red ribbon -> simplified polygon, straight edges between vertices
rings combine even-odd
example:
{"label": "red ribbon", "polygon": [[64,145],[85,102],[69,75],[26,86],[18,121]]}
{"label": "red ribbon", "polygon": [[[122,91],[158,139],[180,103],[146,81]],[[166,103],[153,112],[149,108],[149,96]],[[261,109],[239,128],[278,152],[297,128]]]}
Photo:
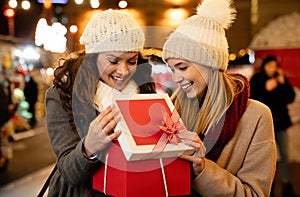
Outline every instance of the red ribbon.
{"label": "red ribbon", "polygon": [[153,149],[152,152],[159,153],[157,152],[162,152],[166,146],[169,142],[177,144],[181,141],[180,140],[176,134],[179,130],[185,129],[184,125],[178,120],[180,120],[180,116],[176,109],[174,109],[173,112],[170,118],[169,114],[166,114],[166,118],[165,125],[161,127],[161,130],[164,132],[158,142]]}

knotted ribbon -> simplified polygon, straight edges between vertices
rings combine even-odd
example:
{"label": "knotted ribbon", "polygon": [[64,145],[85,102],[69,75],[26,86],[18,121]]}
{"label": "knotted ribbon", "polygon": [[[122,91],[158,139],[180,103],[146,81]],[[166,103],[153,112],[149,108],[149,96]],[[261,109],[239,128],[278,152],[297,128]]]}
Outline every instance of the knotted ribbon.
{"label": "knotted ribbon", "polygon": [[176,144],[177,144],[181,141],[180,140],[177,135],[176,135],[179,130],[181,130],[185,129],[185,127],[180,121],[180,116],[175,107],[171,115],[171,116],[168,114],[166,114],[166,118],[165,125],[160,128],[163,132],[164,132],[155,146],[152,151],[152,152],[157,153],[162,152],[166,146],[169,142]]}

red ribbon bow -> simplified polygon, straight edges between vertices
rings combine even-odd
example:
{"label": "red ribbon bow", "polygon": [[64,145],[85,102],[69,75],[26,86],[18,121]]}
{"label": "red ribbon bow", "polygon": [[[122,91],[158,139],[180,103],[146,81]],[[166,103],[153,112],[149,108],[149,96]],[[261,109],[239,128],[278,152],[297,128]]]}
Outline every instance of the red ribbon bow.
{"label": "red ribbon bow", "polygon": [[152,152],[162,152],[163,150],[169,142],[177,144],[180,142],[176,134],[179,130],[181,130],[185,128],[183,124],[178,120],[180,120],[180,116],[176,109],[174,109],[173,112],[170,118],[169,114],[166,114],[166,118],[165,125],[161,127],[161,130],[164,132],[158,142],[153,149]]}

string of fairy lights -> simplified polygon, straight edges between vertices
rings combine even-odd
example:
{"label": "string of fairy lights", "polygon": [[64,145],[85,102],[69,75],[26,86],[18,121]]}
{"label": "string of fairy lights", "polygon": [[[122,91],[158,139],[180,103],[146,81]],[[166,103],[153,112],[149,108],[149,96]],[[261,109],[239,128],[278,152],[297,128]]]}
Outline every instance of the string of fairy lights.
{"label": "string of fairy lights", "polygon": [[[24,10],[30,10],[31,6],[31,1],[27,0],[18,1],[16,0],[8,0],[6,10],[9,10],[10,13],[14,11],[16,10],[14,9],[20,8]],[[46,8],[49,8],[53,3],[58,4],[67,4],[68,2],[68,0],[37,0],[38,3],[44,4],[45,9]],[[101,4],[100,0],[90,0],[90,7],[94,9],[99,8]],[[126,8],[128,6],[128,2],[124,0],[120,0],[118,3],[118,7],[122,9]],[[84,0],[73,0],[75,4],[80,5],[84,3]]]}
{"label": "string of fairy lights", "polygon": [[[69,31],[72,35],[76,34],[78,30],[78,26],[75,24],[71,25],[67,28],[63,21],[61,23],[55,19],[49,26],[45,18],[41,18],[38,22],[36,26],[35,39],[35,46],[44,46],[44,49],[53,52],[63,53],[66,49],[66,42],[67,42],[65,34]],[[9,19],[9,25],[12,25],[17,9],[21,9],[25,10],[30,11],[32,1],[26,0],[8,0],[6,8],[4,10],[4,15]],[[184,20],[188,15],[187,11],[179,6],[186,4],[188,0],[164,0],[165,2],[179,7],[176,9],[170,9],[166,11],[167,18],[173,19],[167,23],[174,22],[178,22]],[[62,5],[70,3],[74,3],[79,6],[83,4],[87,4],[87,0],[36,0],[37,2],[43,5],[44,9],[51,9],[53,3],[57,5],[61,4]],[[254,62],[254,55],[251,49],[242,49],[236,53],[231,53],[229,57],[230,63],[234,63],[238,60],[245,56],[249,56],[248,62],[250,63]],[[88,0],[91,9],[98,9],[101,5],[101,0]],[[128,2],[125,0],[116,1],[120,9],[126,9],[128,6]],[[170,26],[176,26],[179,24],[167,24]],[[14,34],[13,30],[11,30],[9,34]],[[54,41],[60,41],[58,42],[52,42]],[[9,28],[13,29],[13,27]]]}
{"label": "string of fairy lights", "polygon": [[[44,46],[44,49],[53,52],[63,53],[66,49],[66,44],[67,40],[65,36],[68,30],[72,34],[77,33],[78,29],[78,25],[71,25],[67,31],[66,24],[57,21],[55,18],[52,24],[48,24],[46,18],[41,18],[38,22],[36,26],[35,38],[35,42],[36,46]],[[14,36],[14,20],[16,13],[16,9],[21,9],[29,12],[31,7],[31,2],[28,0],[16,1],[18,0],[8,0],[7,5],[4,10],[3,14],[5,15],[8,20],[9,35]],[[67,4],[69,0],[36,0],[38,3],[43,4],[44,10],[49,10],[52,8],[52,4],[62,5]],[[100,0],[90,0],[89,2],[91,9],[96,9],[100,7]],[[120,0],[118,3],[118,7],[121,9],[125,9],[128,5],[128,2],[124,0]],[[71,0],[76,4],[80,6],[81,4],[86,3],[84,0]]]}

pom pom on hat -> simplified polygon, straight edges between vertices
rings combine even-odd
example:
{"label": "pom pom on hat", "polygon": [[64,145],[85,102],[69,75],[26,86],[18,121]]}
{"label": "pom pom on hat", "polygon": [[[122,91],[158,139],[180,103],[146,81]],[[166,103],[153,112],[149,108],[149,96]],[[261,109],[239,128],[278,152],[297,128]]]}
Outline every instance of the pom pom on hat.
{"label": "pom pom on hat", "polygon": [[164,61],[170,58],[174,58],[186,60],[198,64],[224,71],[227,69],[228,63],[228,42],[225,33],[225,29],[229,28],[234,21],[236,12],[232,5],[232,0],[205,0],[197,6],[197,14],[194,15],[185,20],[168,38],[163,47],[163,57]]}
{"label": "pom pom on hat", "polygon": [[145,38],[144,34],[141,28],[135,20],[130,15],[123,11],[110,9],[95,14],[88,23],[80,39],[80,43],[85,45],[86,53],[91,53],[110,52],[114,51],[127,52],[141,52],[143,49]]}
{"label": "pom pom on hat", "polygon": [[[219,23],[223,28],[228,29],[234,21],[235,17],[236,10],[232,7],[232,3],[231,0],[205,0],[203,3],[198,5],[197,8],[197,15],[213,20]],[[212,14],[211,10],[215,10],[215,14]]]}

